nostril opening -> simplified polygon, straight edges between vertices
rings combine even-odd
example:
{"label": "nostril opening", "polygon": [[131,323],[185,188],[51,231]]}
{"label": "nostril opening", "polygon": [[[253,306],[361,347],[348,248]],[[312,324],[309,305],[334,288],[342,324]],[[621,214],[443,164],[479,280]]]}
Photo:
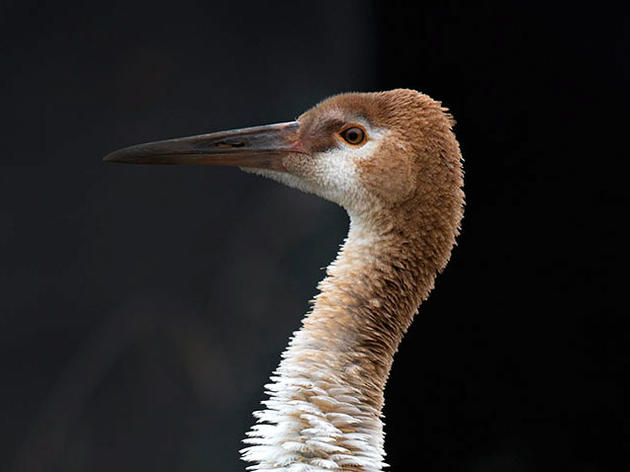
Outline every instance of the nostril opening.
{"label": "nostril opening", "polygon": [[240,141],[230,142],[223,141],[215,143],[215,147],[220,148],[235,148],[244,147],[245,145],[244,141]]}

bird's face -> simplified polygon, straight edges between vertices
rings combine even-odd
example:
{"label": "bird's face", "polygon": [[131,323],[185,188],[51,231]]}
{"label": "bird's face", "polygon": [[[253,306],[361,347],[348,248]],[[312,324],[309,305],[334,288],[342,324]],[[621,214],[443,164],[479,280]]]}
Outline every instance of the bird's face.
{"label": "bird's face", "polygon": [[[281,158],[282,170],[256,167],[244,170],[271,178],[290,186],[317,195],[341,205],[352,212],[362,211],[363,207],[374,207],[383,196],[380,187],[395,180],[398,188],[409,190],[409,171],[393,177],[386,167],[378,164],[379,156],[382,152],[383,144],[392,139],[392,135],[386,127],[379,126],[357,110],[345,107],[327,107],[331,102],[324,102],[319,106],[301,115],[298,120],[299,125],[294,132],[303,152],[288,152]],[[405,167],[406,154],[389,156],[390,161],[398,161],[396,167],[401,168]],[[390,192],[387,196],[390,200],[404,195],[394,195]]]}
{"label": "bird's face", "polygon": [[404,202],[418,187],[417,172],[427,159],[439,160],[438,156],[423,156],[436,139],[436,132],[449,134],[451,122],[436,102],[417,92],[409,90],[394,90],[381,93],[343,94],[329,98],[300,116],[297,121],[138,145],[117,151],[107,156],[106,161],[155,164],[185,164],[189,163],[238,166],[247,171],[268,177],[295,188],[318,195],[341,205],[351,213],[358,214],[381,209]]}

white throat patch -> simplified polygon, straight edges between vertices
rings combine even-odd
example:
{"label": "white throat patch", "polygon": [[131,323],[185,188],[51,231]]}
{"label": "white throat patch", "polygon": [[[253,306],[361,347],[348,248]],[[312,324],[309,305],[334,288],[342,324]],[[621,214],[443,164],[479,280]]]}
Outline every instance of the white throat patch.
{"label": "white throat patch", "polygon": [[357,147],[343,144],[332,149],[314,154],[300,170],[299,175],[267,169],[249,168],[242,168],[244,171],[264,176],[305,192],[314,194],[340,205],[349,211],[353,211],[354,204],[364,198],[364,190],[358,177],[357,166],[361,161],[368,159],[377,151],[387,131],[379,128],[371,128],[367,125],[369,140],[363,146]]}

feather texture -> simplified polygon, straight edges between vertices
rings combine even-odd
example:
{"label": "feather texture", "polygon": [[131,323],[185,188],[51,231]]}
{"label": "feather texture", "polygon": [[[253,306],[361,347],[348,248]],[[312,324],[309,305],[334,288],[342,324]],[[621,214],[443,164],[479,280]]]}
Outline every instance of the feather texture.
{"label": "feather texture", "polygon": [[[410,89],[373,94],[346,94],[331,98],[299,117],[304,140],[320,152],[310,161],[303,157],[288,156],[283,165],[292,173],[279,175],[272,171],[258,172],[335,201],[347,209],[351,220],[349,233],[335,261],[328,267],[326,278],[321,282],[310,313],[304,318],[301,329],[295,332],[266,390],[265,409],[255,413],[257,423],[246,436],[242,459],[254,463],[247,469],[255,471],[313,472],[344,471],[378,472],[386,466],[382,417],[383,393],[395,353],[419,306],[433,288],[436,275],[447,263],[458,232],[463,210],[463,179],[459,147],[451,129],[454,122],[438,102]],[[359,154],[347,149],[336,154],[328,123],[349,122],[358,122],[369,131],[378,130],[372,143]],[[351,178],[337,189],[323,188]],[[344,159],[343,166],[330,164],[335,159]]]}

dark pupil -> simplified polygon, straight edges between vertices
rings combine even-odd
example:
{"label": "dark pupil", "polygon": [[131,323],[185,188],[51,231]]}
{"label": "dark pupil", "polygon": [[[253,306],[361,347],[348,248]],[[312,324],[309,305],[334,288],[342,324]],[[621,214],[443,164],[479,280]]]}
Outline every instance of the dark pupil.
{"label": "dark pupil", "polygon": [[352,142],[356,142],[360,140],[360,134],[357,129],[354,128],[349,130],[346,133],[346,137],[348,141]]}

